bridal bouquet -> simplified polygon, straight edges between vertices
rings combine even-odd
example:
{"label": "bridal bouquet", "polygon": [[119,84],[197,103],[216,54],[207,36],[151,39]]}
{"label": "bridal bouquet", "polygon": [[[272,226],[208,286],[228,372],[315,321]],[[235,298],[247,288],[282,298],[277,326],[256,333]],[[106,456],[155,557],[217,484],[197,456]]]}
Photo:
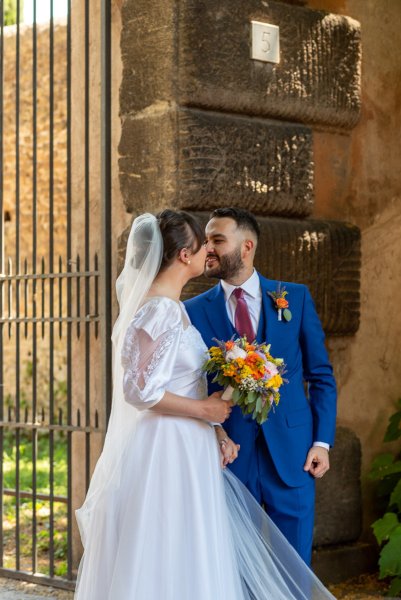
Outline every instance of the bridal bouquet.
{"label": "bridal bouquet", "polygon": [[228,342],[216,340],[217,344],[209,349],[209,357],[202,368],[208,373],[215,373],[213,381],[226,388],[222,398],[226,400],[230,399],[239,406],[245,415],[252,414],[252,418],[261,424],[267,420],[270,409],[279,403],[280,397],[279,389],[286,381],[283,377],[285,366],[283,359],[273,357],[270,353],[270,345],[252,343],[248,343],[246,337],[226,341]]}

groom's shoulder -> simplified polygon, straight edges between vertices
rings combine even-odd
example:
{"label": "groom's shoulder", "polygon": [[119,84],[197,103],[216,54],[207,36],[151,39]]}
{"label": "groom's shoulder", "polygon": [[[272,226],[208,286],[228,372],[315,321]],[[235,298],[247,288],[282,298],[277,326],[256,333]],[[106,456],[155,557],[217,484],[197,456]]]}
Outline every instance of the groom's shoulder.
{"label": "groom's shoulder", "polygon": [[289,293],[293,293],[299,296],[303,296],[308,289],[306,285],[304,284],[287,281],[270,279],[266,278],[259,273],[259,275],[261,282],[261,286],[267,290],[272,292],[277,290],[279,286],[284,289]]}
{"label": "groom's shoulder", "polygon": [[205,301],[209,301],[216,296],[218,289],[219,284],[212,287],[204,292],[185,301],[184,303],[187,308],[192,308],[205,302]]}

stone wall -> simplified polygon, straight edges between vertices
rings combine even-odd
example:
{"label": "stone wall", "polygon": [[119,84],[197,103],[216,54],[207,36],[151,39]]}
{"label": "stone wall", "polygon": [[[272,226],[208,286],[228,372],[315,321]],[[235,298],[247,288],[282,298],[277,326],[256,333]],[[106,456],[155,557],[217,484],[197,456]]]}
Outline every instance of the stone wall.
{"label": "stone wall", "polygon": [[314,138],[315,174],[315,215],[321,218],[346,219],[361,228],[362,259],[361,282],[361,313],[359,330],[353,338],[329,338],[329,345],[339,389],[338,422],[353,429],[362,443],[362,482],[365,536],[370,536],[370,523],[376,518],[375,495],[367,476],[372,459],[380,452],[390,450],[391,446],[382,442],[389,416],[394,410],[394,403],[401,395],[401,370],[399,364],[401,345],[401,315],[398,309],[401,297],[401,181],[399,133],[401,129],[401,57],[395,50],[401,43],[401,6],[398,0],[385,0],[379,3],[372,0],[308,0],[309,7],[344,13],[360,21],[363,51],[362,56],[361,119],[351,134],[323,131],[316,132]]}

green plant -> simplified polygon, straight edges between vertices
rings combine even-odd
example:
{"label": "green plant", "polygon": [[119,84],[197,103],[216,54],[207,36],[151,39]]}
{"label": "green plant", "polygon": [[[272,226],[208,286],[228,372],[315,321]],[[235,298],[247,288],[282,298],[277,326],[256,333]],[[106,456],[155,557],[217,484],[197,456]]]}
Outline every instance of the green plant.
{"label": "green plant", "polygon": [[[4,25],[12,25],[16,23],[17,19],[17,0],[4,0]],[[22,20],[23,10],[23,2],[24,1],[20,0],[20,20]]]}
{"label": "green plant", "polygon": [[[401,591],[401,450],[399,449],[394,453],[385,453],[380,455],[373,461],[369,477],[379,482],[378,489],[378,494],[380,498],[386,501],[384,515],[372,524],[374,534],[381,548],[379,562],[380,578],[391,577],[392,581],[389,591],[389,596],[397,596]],[[384,442],[393,442],[401,439],[401,398],[397,404],[397,412],[390,417],[384,440]]]}

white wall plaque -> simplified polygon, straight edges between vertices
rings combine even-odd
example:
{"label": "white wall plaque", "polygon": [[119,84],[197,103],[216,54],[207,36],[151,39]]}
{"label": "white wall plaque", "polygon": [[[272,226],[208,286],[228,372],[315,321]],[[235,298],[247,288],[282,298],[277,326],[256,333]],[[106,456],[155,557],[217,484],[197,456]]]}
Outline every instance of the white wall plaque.
{"label": "white wall plaque", "polygon": [[252,59],[266,62],[279,63],[280,59],[279,40],[279,27],[274,25],[257,21],[251,21],[251,57]]}

